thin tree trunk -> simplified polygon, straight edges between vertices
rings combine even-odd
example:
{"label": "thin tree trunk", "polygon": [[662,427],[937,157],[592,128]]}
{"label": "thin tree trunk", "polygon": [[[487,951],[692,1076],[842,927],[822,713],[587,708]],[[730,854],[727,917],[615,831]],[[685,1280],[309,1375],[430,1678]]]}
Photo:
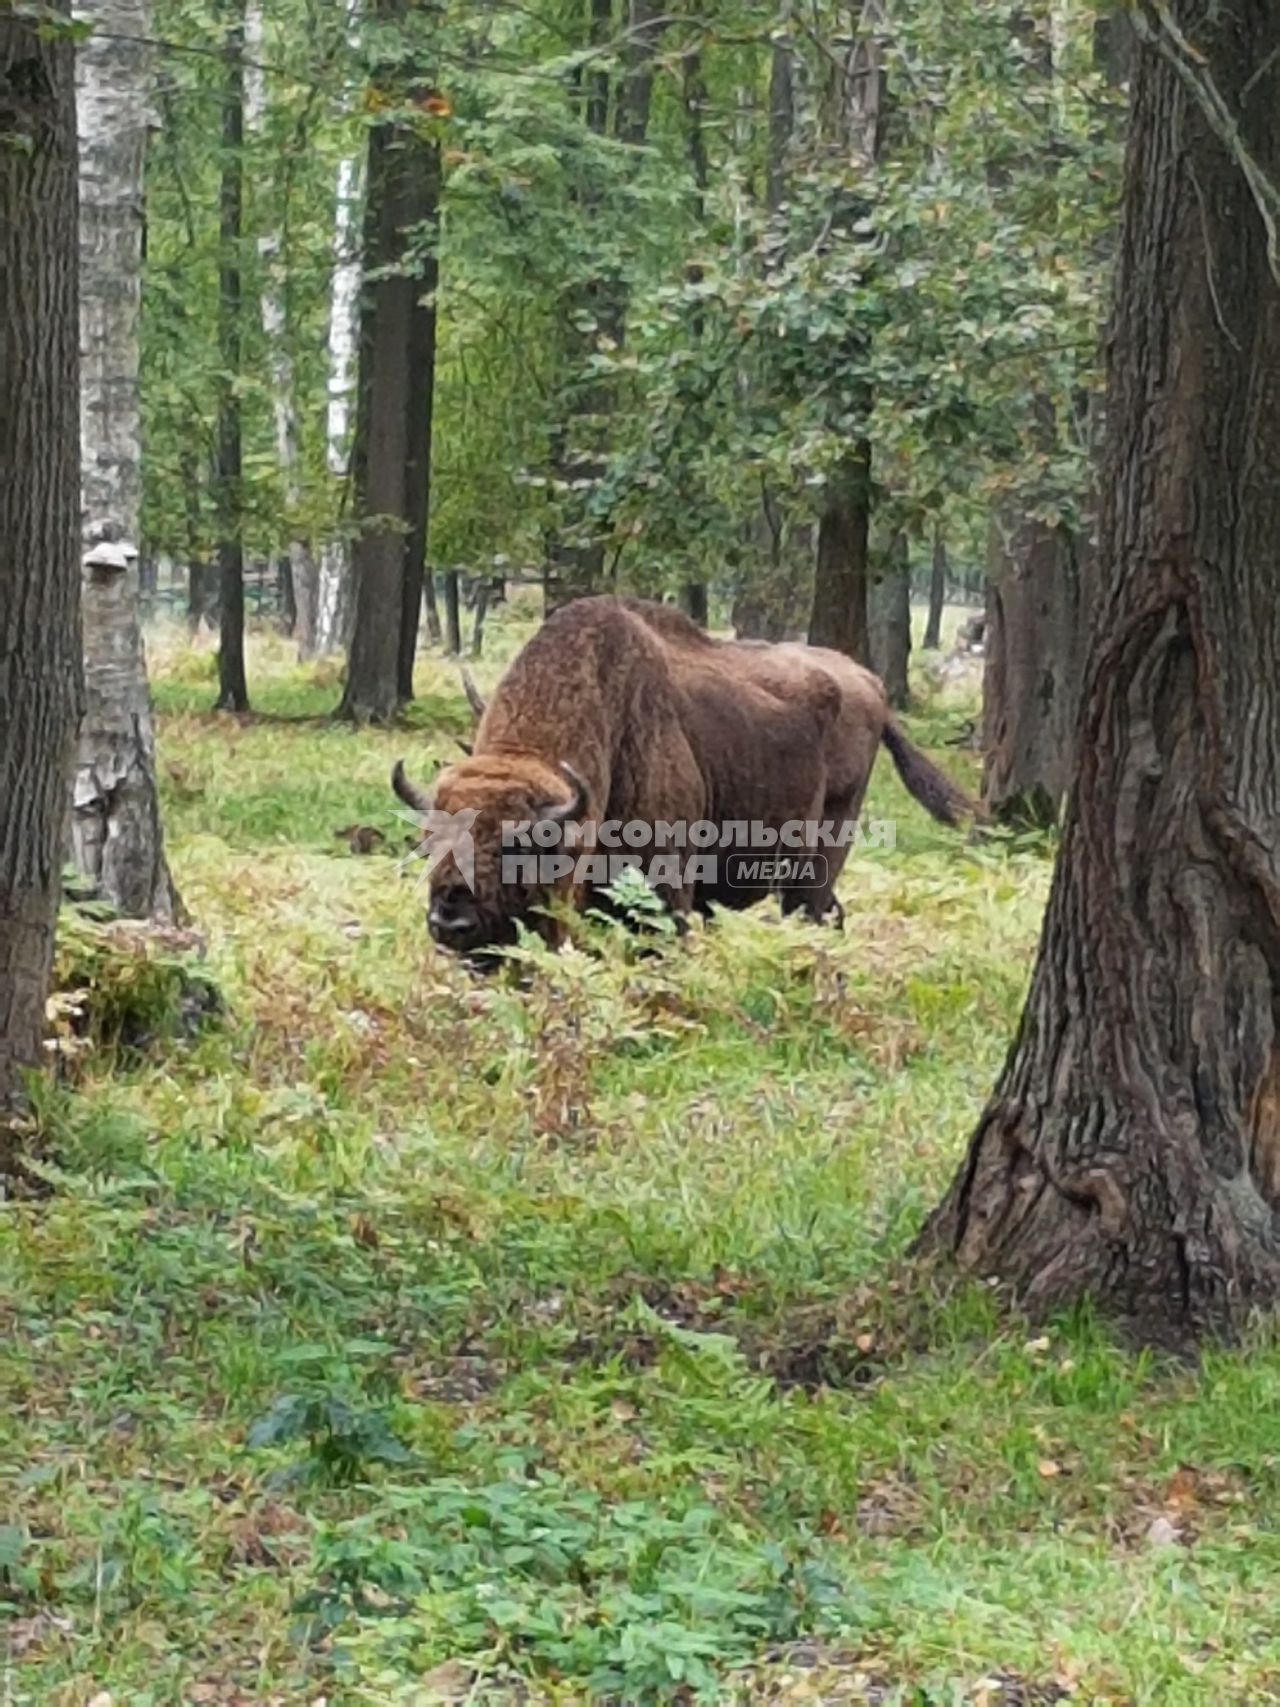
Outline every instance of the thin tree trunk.
{"label": "thin tree trunk", "polygon": [[[436,297],[439,285],[439,266],[434,234],[438,232],[441,173],[440,153],[437,144],[416,140],[406,167],[413,177],[406,223],[416,234],[408,371],[405,483],[405,513],[410,526],[404,549],[402,602],[397,673],[398,699],[405,704],[413,698],[413,667],[424,598],[426,549],[429,522],[437,324]],[[432,232],[430,251],[422,252],[426,232]]]}
{"label": "thin tree trunk", "polygon": [[[1170,0],[1168,19],[1195,48],[1189,59],[1153,8],[1133,12],[1142,42],[1134,78],[1102,486],[1098,605],[1089,642],[1077,748],[1058,864],[1022,1025],[962,1169],[925,1235],[976,1273],[1001,1278],[1037,1314],[1089,1295],[1147,1340],[1178,1344],[1239,1329],[1251,1307],[1275,1303],[1280,1280],[1280,615],[1273,573],[1280,545],[1280,305],[1262,216],[1241,159],[1266,183],[1280,182],[1280,24],[1273,6],[1208,7],[1197,0]],[[1228,121],[1207,119],[1199,92],[1212,88]]]}
{"label": "thin tree trunk", "polygon": [[911,646],[910,568],[908,542],[905,533],[899,532],[892,536],[879,562],[873,567],[868,597],[870,653],[871,666],[883,681],[891,706],[903,709],[909,702],[908,669]]}
{"label": "thin tree trunk", "polygon": [[97,552],[116,561],[88,568],[81,594],[86,708],[79,732],[70,814],[70,853],[78,872],[126,917],[172,919],[181,909],[165,859],[156,777],[154,735],[141,625],[137,546],[140,503],[139,327],[143,181],[150,74],[145,39],[149,33],[148,0],[98,0],[93,30],[77,53],[80,183],[80,370],[82,509],[85,543],[128,542],[129,553]]}
{"label": "thin tree trunk", "polygon": [[201,523],[201,490],[196,451],[188,446],[181,451],[188,583],[187,621],[190,634],[195,637],[207,618],[208,574]]}
{"label": "thin tree trunk", "polygon": [[709,624],[709,611],[708,590],[706,582],[701,580],[690,580],[683,583],[680,602],[682,608],[692,621],[705,629]]}
{"label": "thin tree trunk", "polygon": [[[686,149],[694,187],[693,214],[699,240],[705,235],[706,201],[710,175],[705,132],[704,117],[708,104],[708,93],[700,50],[687,49],[683,58],[681,92],[685,118]],[[702,627],[709,626],[708,591],[705,579],[689,579],[683,583],[680,603],[687,615]],[[705,319],[702,303],[696,301],[690,315],[690,338],[695,345],[701,343]],[[685,267],[686,282],[695,286],[703,280],[704,268],[692,259]],[[704,21],[695,11],[695,20],[700,23]]]}
{"label": "thin tree trunk", "polygon": [[448,570],[443,573],[445,618],[444,640],[446,653],[451,657],[460,657],[462,650],[459,575],[457,570]]}
{"label": "thin tree trunk", "polygon": [[945,534],[941,523],[935,523],[933,535],[928,615],[923,641],[923,649],[936,651],[941,645],[941,625],[946,599],[948,566]]}
{"label": "thin tree trunk", "polygon": [[[552,435],[552,475],[561,495],[559,514],[547,543],[543,579],[545,611],[548,615],[567,602],[598,590],[603,576],[605,523],[590,513],[590,499],[606,468],[608,418],[614,405],[613,387],[588,371],[601,334],[615,349],[624,342],[627,305],[624,281],[616,271],[601,269],[586,280],[579,293],[581,314],[599,329],[583,335],[570,322],[565,333],[563,360],[571,375],[561,407],[563,416]],[[630,149],[645,145],[653,86],[653,55],[666,18],[656,0],[628,0],[619,56],[621,64],[615,93],[602,53],[592,60],[585,79],[584,122],[595,136],[608,136],[611,99],[614,106],[613,135]],[[615,27],[613,0],[590,0],[589,44],[603,51],[612,39]],[[590,235],[601,211],[601,198],[594,186],[585,186],[575,195],[585,229]]]}
{"label": "thin tree trunk", "polygon": [[493,584],[488,577],[482,577],[477,586],[473,618],[471,654],[473,658],[479,658],[482,652],[484,628]]}
{"label": "thin tree trunk", "polygon": [[[286,516],[292,522],[296,517],[300,500],[298,417],[288,309],[287,258],[281,255],[281,232],[274,230],[260,234],[257,240],[261,285],[260,310],[270,372],[277,459],[280,469]],[[250,137],[261,137],[265,127],[267,100],[266,76],[264,71],[263,10],[261,0],[250,0],[246,10],[245,125]],[[313,645],[315,564],[310,541],[291,531],[287,544],[292,592],[282,611],[282,632],[292,634],[296,625],[296,593],[301,588],[309,626],[308,648]]]}
{"label": "thin tree trunk", "polygon": [[[362,264],[356,233],[359,225],[360,181],[356,158],[340,160],[336,176],[332,276],[328,337],[328,388],[326,418],[326,465],[331,478],[348,496],[351,488],[351,409],[357,348]],[[299,653],[302,659],[330,653],[345,643],[351,605],[351,552],[348,538],[339,530],[323,543],[314,579],[300,594]],[[349,47],[356,47],[357,0],[347,0],[347,33]]]}
{"label": "thin tree trunk", "polygon": [[215,708],[243,713],[249,707],[244,656],[244,570],[240,379],[242,358],[240,241],[242,232],[243,171],[244,0],[225,0],[221,182],[220,191],[219,338],[218,425],[216,499],[220,599],[219,692]]}
{"label": "thin tree trunk", "polygon": [[[79,512],[77,157],[73,49],[69,36],[43,33],[36,23],[7,15],[0,22],[0,279],[0,574],[0,1009],[0,1165],[16,1148],[18,1137],[9,1120],[21,1097],[23,1071],[39,1062],[59,894],[69,768],[80,703]],[[48,9],[65,19],[66,3]]]}

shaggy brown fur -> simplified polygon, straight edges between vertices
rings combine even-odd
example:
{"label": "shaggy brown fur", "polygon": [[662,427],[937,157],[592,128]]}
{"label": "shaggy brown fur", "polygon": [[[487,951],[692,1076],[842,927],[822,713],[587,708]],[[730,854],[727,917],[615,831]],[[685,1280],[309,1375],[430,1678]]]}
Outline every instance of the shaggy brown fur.
{"label": "shaggy brown fur", "polygon": [[[553,615],[519,654],[483,712],[471,755],[440,773],[431,798],[414,789],[397,766],[395,790],[412,805],[450,812],[474,809],[475,891],[470,895],[450,860],[435,869],[431,885],[431,929],[438,942],[469,955],[514,940],[517,919],[556,944],[564,929],[539,912],[551,896],[501,883],[501,823],[569,814],[576,821],[757,821],[773,829],[793,820],[845,823],[857,818],[879,745],[883,740],[907,788],[934,816],[952,824],[975,807],[907,738],[892,720],[880,680],[839,653],[798,644],[763,645],[713,639],[671,606],[609,597],[579,599]],[[820,918],[837,907],[832,892],[848,849],[824,847],[826,873],[812,889],[782,891],[783,906]],[[730,886],[670,889],[665,898],[678,915],[694,907],[751,905],[767,891]]]}

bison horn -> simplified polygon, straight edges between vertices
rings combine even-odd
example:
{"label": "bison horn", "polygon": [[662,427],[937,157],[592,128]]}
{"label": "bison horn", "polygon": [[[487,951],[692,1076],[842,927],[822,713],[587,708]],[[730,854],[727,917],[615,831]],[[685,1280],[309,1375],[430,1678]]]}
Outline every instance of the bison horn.
{"label": "bison horn", "polygon": [[417,812],[424,813],[431,811],[433,807],[431,794],[418,788],[409,781],[405,772],[403,760],[397,760],[392,772],[391,783],[394,794]]}
{"label": "bison horn", "polygon": [[467,668],[463,664],[460,669],[461,678],[468,703],[477,719],[482,718],[486,710],[485,702]]}
{"label": "bison horn", "polygon": [[577,772],[566,762],[561,762],[559,767],[575,790],[573,796],[567,803],[547,806],[539,813],[542,820],[561,823],[571,819],[580,819],[585,815],[588,803],[587,786]]}
{"label": "bison horn", "polygon": [[458,738],[456,743],[465,755],[469,756],[473,756],[473,748],[472,744],[462,739]]}

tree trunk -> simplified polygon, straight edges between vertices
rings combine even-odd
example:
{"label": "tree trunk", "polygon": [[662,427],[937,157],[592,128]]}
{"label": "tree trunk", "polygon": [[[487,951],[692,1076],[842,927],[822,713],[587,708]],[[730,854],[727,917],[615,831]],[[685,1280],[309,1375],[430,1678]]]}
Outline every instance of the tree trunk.
{"label": "tree trunk", "polygon": [[140,498],[139,331],[143,180],[150,73],[144,40],[149,30],[147,0],[100,0],[94,11],[95,29],[82,44],[77,59],[80,184],[80,370],[82,513],[85,543],[129,542],[132,552],[116,555],[116,564],[89,566],[81,591],[85,692],[71,800],[71,857],[80,874],[125,917],[173,919],[180,907],[165,859],[156,780],[154,734],[140,618],[137,550]]}
{"label": "tree trunk", "polygon": [[243,167],[244,0],[225,0],[221,181],[220,186],[219,349],[216,502],[220,599],[219,692],[215,708],[239,712],[249,710],[244,653],[243,515],[240,380],[242,358],[240,241],[242,230]]}
{"label": "tree trunk", "polygon": [[482,653],[484,627],[492,590],[491,580],[487,577],[482,577],[478,583],[474,608],[471,653],[472,657],[478,659]]}
{"label": "tree trunk", "polygon": [[[613,387],[589,370],[590,361],[600,347],[619,347],[624,342],[627,305],[624,279],[614,270],[601,269],[585,280],[577,293],[579,315],[597,328],[584,334],[567,315],[562,360],[569,375],[551,445],[552,479],[560,495],[559,513],[547,541],[543,572],[544,610],[547,615],[574,599],[598,591],[603,576],[605,523],[590,511],[590,499],[606,469],[608,419],[613,406]],[[655,0],[628,0],[619,56],[620,69],[614,93],[604,57],[615,34],[613,0],[590,0],[589,45],[598,50],[586,75],[582,112],[587,129],[599,138],[608,136],[611,98],[614,106],[613,135],[625,146],[636,150],[646,142],[653,86],[653,56],[666,16]],[[598,189],[591,182],[573,192],[589,243],[602,206]]]}
{"label": "tree trunk", "polygon": [[1280,526],[1280,289],[1269,267],[1266,230],[1241,159],[1262,185],[1280,182],[1280,64],[1275,6],[1171,0],[1169,17],[1195,49],[1190,58],[1152,8],[1132,12],[1140,37],[1128,149],[1102,496],[1098,603],[1088,647],[1077,749],[1062,846],[1026,1008],[1008,1062],[956,1180],[925,1234],[972,1271],[1003,1280],[1037,1314],[1089,1295],[1149,1341],[1176,1344],[1238,1329],[1251,1306],[1273,1304],[1280,1286],[1280,614],[1274,581]]}
{"label": "tree trunk", "polygon": [[691,580],[683,583],[681,590],[680,605],[687,616],[701,627],[707,628],[709,624],[709,612],[708,589],[705,581]]}
{"label": "tree trunk", "polygon": [[983,693],[984,803],[993,817],[1010,825],[1028,827],[1056,823],[1070,776],[1080,674],[1081,623],[1076,545],[1067,529],[1027,516],[1006,538],[999,517],[993,517],[989,544]]}
{"label": "tree trunk", "polygon": [[[261,280],[260,311],[270,373],[277,459],[280,470],[286,518],[292,524],[296,519],[301,493],[299,473],[298,419],[288,306],[288,259],[281,254],[281,233],[276,229],[258,235],[257,244]],[[260,137],[265,127],[267,99],[266,77],[262,65],[264,53],[262,0],[250,0],[246,10],[245,125],[250,137]],[[302,588],[313,632],[314,626],[312,588],[317,574],[310,541],[291,530],[287,545],[292,589]],[[292,635],[296,622],[296,591],[289,598],[286,609],[292,614],[282,631]]]}
{"label": "tree trunk", "polygon": [[[409,351],[404,508],[409,527],[404,549],[402,602],[398,662],[398,699],[405,704],[413,698],[413,669],[423,604],[430,495],[439,267],[434,234],[438,231],[441,174],[440,151],[435,143],[415,141],[407,168],[412,174],[411,203],[406,224],[416,232],[415,245],[419,253],[414,268]],[[430,252],[421,252],[425,231],[433,232]]]}
{"label": "tree trunk", "polygon": [[948,565],[945,533],[940,522],[934,527],[930,582],[928,615],[923,641],[923,649],[936,651],[941,645],[941,625],[946,599]]}
{"label": "tree trunk", "polygon": [[451,657],[460,657],[462,650],[459,575],[457,570],[448,570],[443,573],[445,618],[444,640],[446,653]]}
{"label": "tree trunk", "polygon": [[201,522],[201,490],[196,451],[188,446],[181,451],[184,504],[185,536],[188,576],[187,622],[190,634],[194,638],[207,618],[208,590],[208,567],[206,562]]}
{"label": "tree trunk", "polygon": [[909,702],[908,669],[911,646],[910,568],[908,542],[905,534],[900,532],[892,536],[879,562],[873,567],[868,599],[870,655],[871,667],[883,681],[891,706],[903,709]]}
{"label": "tree trunk", "polygon": [[829,480],[819,523],[813,598],[808,631],[809,644],[833,648],[864,664],[869,658],[868,574],[871,505],[870,446],[864,441],[843,461]]}
{"label": "tree trunk", "polygon": [[[346,158],[339,163],[335,196],[332,279],[328,339],[329,374],[326,419],[326,463],[330,477],[350,490],[351,404],[356,357],[362,269],[356,235],[360,194],[356,160]],[[346,535],[336,534],[323,544],[314,580],[299,597],[299,654],[302,659],[328,654],[343,645],[350,599],[351,551]]]}
{"label": "tree trunk", "polygon": [[405,265],[402,223],[409,200],[405,158],[395,126],[381,123],[369,131],[364,247],[366,282],[361,321],[355,462],[355,481],[360,527],[353,554],[355,620],[340,715],[358,722],[386,722],[397,709],[404,590],[405,533],[404,528],[405,470],[408,462],[409,384],[407,361],[414,321],[414,283]]}
{"label": "tree trunk", "polygon": [[[58,901],[70,760],[80,701],[79,516],[77,158],[72,40],[10,15],[0,17],[0,280],[0,602],[0,981],[0,1123],[20,1103],[22,1071],[40,1060]],[[12,1145],[0,1135],[0,1163]],[[48,9],[66,18],[66,3]]]}

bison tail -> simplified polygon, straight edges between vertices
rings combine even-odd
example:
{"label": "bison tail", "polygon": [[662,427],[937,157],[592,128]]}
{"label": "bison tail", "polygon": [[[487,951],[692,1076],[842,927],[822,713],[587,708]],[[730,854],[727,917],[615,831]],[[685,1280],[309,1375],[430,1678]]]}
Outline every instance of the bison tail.
{"label": "bison tail", "polygon": [[882,738],[903,783],[911,794],[934,817],[945,824],[957,826],[963,816],[981,816],[980,806],[954,783],[910,741],[891,717],[885,724]]}

